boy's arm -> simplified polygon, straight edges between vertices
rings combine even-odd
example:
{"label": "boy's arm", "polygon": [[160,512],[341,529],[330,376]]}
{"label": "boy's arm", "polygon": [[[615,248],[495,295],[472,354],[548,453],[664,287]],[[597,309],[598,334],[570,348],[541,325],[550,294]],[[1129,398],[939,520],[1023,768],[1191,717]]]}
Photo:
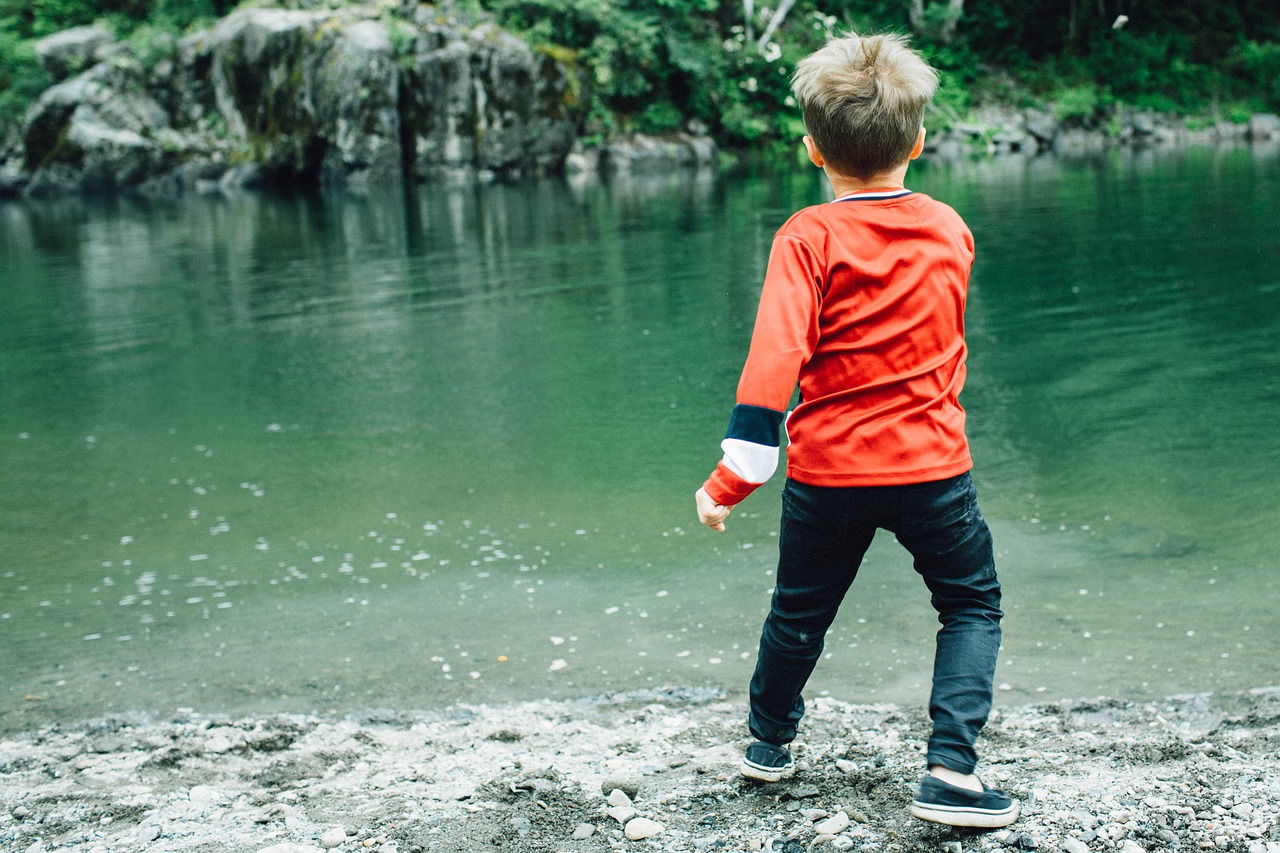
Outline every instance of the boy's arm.
{"label": "boy's arm", "polygon": [[730,509],[773,476],[778,464],[781,426],[800,371],[817,344],[822,272],[814,254],[806,243],[790,235],[777,237],[772,248],[747,359],[737,390],[737,400],[722,447],[723,457],[697,496],[700,522],[721,531]]}

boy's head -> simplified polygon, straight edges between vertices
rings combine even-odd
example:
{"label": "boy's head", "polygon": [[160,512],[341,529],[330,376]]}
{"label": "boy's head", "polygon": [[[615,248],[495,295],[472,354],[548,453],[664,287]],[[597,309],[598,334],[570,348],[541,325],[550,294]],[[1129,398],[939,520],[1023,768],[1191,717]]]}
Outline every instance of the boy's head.
{"label": "boy's head", "polygon": [[938,73],[897,34],[866,36],[851,35],[831,41],[799,63],[792,79],[792,90],[801,109],[806,131],[828,165],[843,174],[865,180],[895,169],[911,157],[923,125],[923,112],[937,89]]}

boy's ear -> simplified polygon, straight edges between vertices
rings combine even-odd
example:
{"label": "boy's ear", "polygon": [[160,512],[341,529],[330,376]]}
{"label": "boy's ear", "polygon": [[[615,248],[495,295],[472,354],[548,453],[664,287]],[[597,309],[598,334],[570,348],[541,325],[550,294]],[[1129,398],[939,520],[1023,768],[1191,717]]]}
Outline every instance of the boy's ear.
{"label": "boy's ear", "polygon": [[920,156],[923,150],[926,134],[926,129],[922,126],[919,132],[917,140],[909,156],[909,160],[914,160]]}
{"label": "boy's ear", "polygon": [[810,136],[804,135],[803,140],[809,158],[812,163],[819,168],[825,167],[825,159]]}

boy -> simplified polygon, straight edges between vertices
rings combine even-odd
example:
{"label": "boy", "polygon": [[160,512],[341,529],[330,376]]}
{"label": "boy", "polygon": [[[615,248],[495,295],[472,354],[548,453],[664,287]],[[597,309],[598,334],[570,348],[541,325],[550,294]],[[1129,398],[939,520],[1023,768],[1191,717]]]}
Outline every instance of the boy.
{"label": "boy", "polygon": [[[789,442],[776,583],[750,688],[749,730],[754,738],[741,765],[745,777],[770,782],[789,776],[795,768],[788,748],[805,709],[800,693],[823,649],[823,639],[878,527],[891,531],[910,553],[940,618],[929,712],[933,723],[923,779],[910,813],[925,820],[958,826],[1005,827],[1017,818],[1020,804],[1000,791],[986,789],[976,775],[974,743],[989,714],[1002,615],[991,537],[976,501],[959,394],[965,377],[964,311],[973,252],[972,234],[952,208],[903,187],[907,166],[924,147],[923,114],[937,87],[937,74],[900,36],[850,36],[832,41],[798,64],[792,85],[808,133],[803,140],[812,163],[825,171],[836,200],[801,210],[784,223],[773,240],[754,331],[718,467],[695,496],[700,522],[721,532],[732,507],[771,477],[777,465],[780,427],[785,423]],[[783,416],[798,381],[801,401]]]}

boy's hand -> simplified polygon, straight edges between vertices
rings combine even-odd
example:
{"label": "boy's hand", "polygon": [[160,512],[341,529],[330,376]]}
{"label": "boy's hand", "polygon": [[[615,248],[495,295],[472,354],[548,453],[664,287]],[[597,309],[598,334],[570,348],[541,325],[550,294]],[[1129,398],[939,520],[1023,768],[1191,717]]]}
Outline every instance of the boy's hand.
{"label": "boy's hand", "polygon": [[724,506],[715,502],[703,488],[699,488],[695,495],[698,516],[701,523],[715,530],[723,532],[725,528],[724,522],[728,517],[731,511],[731,507]]}

